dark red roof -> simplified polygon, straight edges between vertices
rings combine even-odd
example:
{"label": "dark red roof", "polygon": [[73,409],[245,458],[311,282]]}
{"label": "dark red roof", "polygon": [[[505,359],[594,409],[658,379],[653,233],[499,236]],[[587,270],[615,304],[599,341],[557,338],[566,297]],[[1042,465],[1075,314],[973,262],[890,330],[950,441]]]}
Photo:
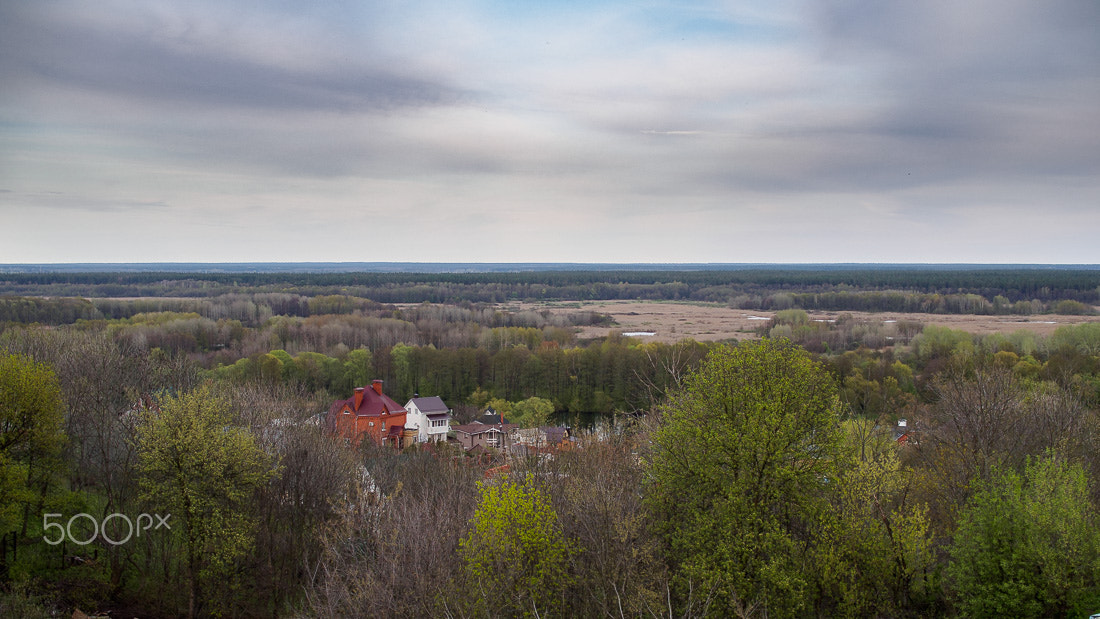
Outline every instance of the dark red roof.
{"label": "dark red roof", "polygon": [[385,414],[398,414],[407,412],[403,407],[384,394],[377,393],[371,386],[367,386],[363,391],[362,399],[358,408],[355,407],[355,395],[346,400],[337,400],[330,408],[331,413],[338,413],[346,406],[358,416],[365,416],[376,417]]}

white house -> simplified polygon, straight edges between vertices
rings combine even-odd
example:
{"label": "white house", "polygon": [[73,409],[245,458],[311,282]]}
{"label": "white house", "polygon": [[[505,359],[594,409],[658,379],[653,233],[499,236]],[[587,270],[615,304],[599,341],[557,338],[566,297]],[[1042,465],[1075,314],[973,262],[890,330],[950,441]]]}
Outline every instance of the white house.
{"label": "white house", "polygon": [[406,418],[405,425],[406,430],[417,429],[417,442],[445,442],[450,429],[451,411],[439,396],[431,397],[414,397],[404,407],[408,413]]}

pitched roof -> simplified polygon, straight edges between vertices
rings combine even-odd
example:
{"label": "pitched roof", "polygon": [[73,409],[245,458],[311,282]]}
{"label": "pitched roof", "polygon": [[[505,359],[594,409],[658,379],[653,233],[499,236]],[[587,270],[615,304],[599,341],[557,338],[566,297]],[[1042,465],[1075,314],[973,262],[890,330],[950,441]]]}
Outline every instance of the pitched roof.
{"label": "pitched roof", "polygon": [[[503,423],[507,424],[510,423],[507,419],[502,417],[500,413],[488,411],[481,416],[475,419],[472,423],[478,423],[488,425],[500,424],[502,419],[503,418]],[[492,409],[488,410],[492,411]]]}
{"label": "pitched roof", "polygon": [[445,413],[450,410],[439,396],[432,396],[430,397],[424,397],[414,398],[409,402],[416,406],[422,413]]}
{"label": "pitched roof", "polygon": [[337,413],[346,406],[358,416],[369,416],[373,417],[380,416],[385,413],[392,414],[399,414],[407,412],[403,407],[384,394],[377,393],[371,386],[367,386],[362,393],[362,399],[357,409],[355,405],[355,396],[345,400],[337,400],[330,408],[330,412]]}

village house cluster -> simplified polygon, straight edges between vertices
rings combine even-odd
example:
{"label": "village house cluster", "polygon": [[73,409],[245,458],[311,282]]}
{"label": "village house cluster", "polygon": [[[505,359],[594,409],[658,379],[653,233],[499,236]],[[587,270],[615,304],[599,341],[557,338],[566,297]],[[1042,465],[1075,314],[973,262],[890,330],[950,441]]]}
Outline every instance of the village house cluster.
{"label": "village house cluster", "polygon": [[403,407],[383,392],[383,380],[373,380],[370,386],[356,388],[351,398],[332,402],[325,421],[329,431],[357,447],[366,438],[377,444],[401,449],[419,443],[453,442],[472,455],[483,453],[491,449],[517,456],[523,456],[571,449],[573,442],[571,428],[563,426],[544,426],[533,428],[522,428],[491,409],[471,423],[452,426],[453,412],[439,396],[421,397],[417,393]]}

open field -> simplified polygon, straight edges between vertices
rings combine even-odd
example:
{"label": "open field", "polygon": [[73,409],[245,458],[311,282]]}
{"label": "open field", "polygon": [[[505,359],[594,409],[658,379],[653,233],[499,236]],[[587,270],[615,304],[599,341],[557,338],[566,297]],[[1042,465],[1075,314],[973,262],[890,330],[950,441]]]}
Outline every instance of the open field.
{"label": "open field", "polygon": [[[557,312],[594,311],[612,316],[617,324],[612,327],[583,327],[579,335],[583,338],[604,336],[613,330],[629,332],[651,332],[655,334],[637,336],[649,341],[673,342],[688,338],[700,341],[715,341],[729,339],[748,339],[758,337],[755,330],[773,316],[775,312],[734,309],[725,306],[662,302],[608,301],[604,302],[551,304],[509,304],[505,307],[520,309],[550,309]],[[935,325],[981,334],[1000,332],[1007,333],[1024,330],[1049,336],[1058,326],[1088,322],[1100,322],[1100,316],[1079,316],[1046,314],[1026,316],[1004,315],[976,315],[845,312],[859,321],[891,323],[901,321]],[[842,312],[809,312],[812,320],[833,321]]]}

